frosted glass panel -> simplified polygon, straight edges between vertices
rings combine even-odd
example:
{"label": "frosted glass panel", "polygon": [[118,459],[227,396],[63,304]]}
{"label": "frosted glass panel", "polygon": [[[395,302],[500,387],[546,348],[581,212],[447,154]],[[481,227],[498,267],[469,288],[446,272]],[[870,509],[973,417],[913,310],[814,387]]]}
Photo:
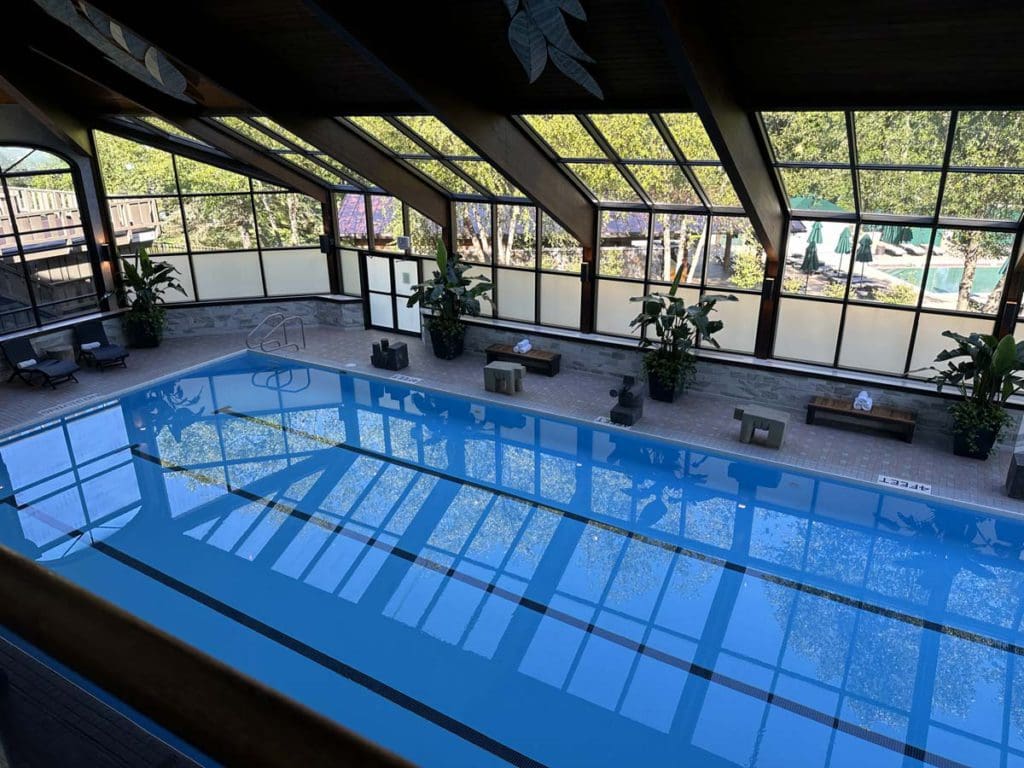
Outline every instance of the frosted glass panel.
{"label": "frosted glass panel", "polygon": [[394,321],[392,313],[392,298],[388,295],[370,293],[369,298],[371,324],[390,328],[394,327]]}
{"label": "frosted glass panel", "polygon": [[263,291],[258,252],[225,252],[205,254],[194,254],[193,258],[199,298],[204,300],[263,296]]}
{"label": "frosted glass panel", "polygon": [[905,366],[914,316],[913,312],[893,310],[878,307],[850,305],[847,310],[839,361],[841,366],[882,372],[902,374]]}
{"label": "frosted glass panel", "polygon": [[919,319],[910,369],[914,378],[926,378],[933,374],[928,371],[912,372],[916,369],[930,366],[938,353],[956,345],[953,341],[941,335],[943,331],[949,330],[965,335],[973,333],[991,334],[994,330],[994,319],[970,318],[922,313]]}
{"label": "frosted glass panel", "polygon": [[[471,286],[475,286],[479,282],[479,278],[484,277],[490,280],[492,274],[490,268],[483,267],[469,269],[465,272],[465,276],[471,280]],[[494,316],[494,308],[492,302],[482,296],[477,298],[479,298],[481,310],[480,316]]]}
{"label": "frosted glass panel", "polygon": [[269,295],[309,294],[321,294],[328,293],[330,289],[326,258],[317,248],[263,251],[263,266]]}
{"label": "frosted glass panel", "polygon": [[166,262],[176,268],[178,272],[174,277],[186,292],[186,296],[176,291],[168,291],[163,294],[164,303],[174,303],[195,301],[191,269],[188,257],[184,255],[174,256],[166,256],[161,254],[153,256],[154,261]]}
{"label": "frosted glass panel", "polygon": [[343,293],[347,295],[358,296],[362,296],[362,287],[358,261],[359,256],[357,251],[346,249],[340,249],[339,254],[341,269],[343,288]]}
{"label": "frosted glass panel", "polygon": [[368,287],[370,291],[391,292],[390,267],[390,259],[383,257],[366,256]]}
{"label": "frosted glass panel", "polygon": [[829,365],[833,364],[842,310],[842,305],[833,303],[782,298],[780,306],[774,351],[775,357]]}
{"label": "frosted glass panel", "polygon": [[581,297],[581,282],[578,276],[569,276],[542,274],[540,287],[541,293],[540,320],[541,324],[562,326],[579,329],[579,312]]}
{"label": "frosted glass panel", "polygon": [[[720,320],[724,323],[724,328],[714,336],[723,350],[745,353],[753,353],[756,334],[760,298],[760,294],[735,294],[737,302],[725,301],[718,302],[710,318]],[[720,290],[713,293],[725,293]]]}
{"label": "frosted glass panel", "polygon": [[518,320],[531,323],[535,321],[535,295],[536,287],[535,276],[533,272],[499,269],[497,273],[497,282],[496,293],[500,316],[504,318]]}
{"label": "frosted glass panel", "polygon": [[420,323],[421,316],[419,306],[411,307],[407,307],[407,301],[401,297],[396,300],[397,320],[397,325],[400,330],[415,332],[419,332],[421,328]]}
{"label": "frosted glass panel", "polygon": [[394,269],[395,291],[398,296],[409,296],[412,292],[413,287],[419,282],[418,275],[418,260],[407,260],[397,261],[394,262]]}
{"label": "frosted glass panel", "polygon": [[639,329],[629,329],[629,323],[636,316],[641,305],[639,302],[631,302],[630,297],[644,295],[643,283],[620,282],[608,280],[599,280],[597,290],[597,307],[596,332],[617,335],[631,335],[639,337]]}

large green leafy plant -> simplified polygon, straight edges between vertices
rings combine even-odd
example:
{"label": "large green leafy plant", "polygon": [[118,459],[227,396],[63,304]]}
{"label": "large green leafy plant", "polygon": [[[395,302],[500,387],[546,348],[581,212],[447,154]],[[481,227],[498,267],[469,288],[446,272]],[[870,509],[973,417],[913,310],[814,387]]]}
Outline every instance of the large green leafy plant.
{"label": "large green leafy plant", "polygon": [[1008,399],[1024,389],[1024,342],[1018,344],[1011,335],[999,339],[995,336],[976,333],[965,336],[946,330],[942,335],[954,341],[957,346],[939,353],[935,362],[945,362],[947,367],[930,366],[937,373],[928,380],[936,384],[939,392],[946,386],[956,386],[964,399],[950,407],[957,432],[964,436],[971,451],[979,451],[979,434],[990,433],[994,442],[1010,419],[1003,406]]}
{"label": "large green leafy plant", "polygon": [[179,271],[169,263],[152,260],[144,249],[138,253],[138,265],[126,260],[122,262],[122,277],[119,289],[119,299],[130,308],[123,320],[129,337],[140,341],[151,340],[159,341],[165,324],[165,311],[162,305],[164,294],[171,289],[187,296],[185,290],[175,278]]}
{"label": "large green leafy plant", "polygon": [[415,286],[407,302],[408,307],[420,305],[430,310],[431,314],[427,322],[428,330],[448,336],[461,338],[466,328],[460,317],[465,315],[478,316],[481,310],[480,297],[490,300],[489,293],[494,285],[486,278],[469,279],[464,274],[471,266],[462,263],[457,253],[449,254],[442,241],[436,240],[436,268],[430,279]]}
{"label": "large green leafy plant", "polygon": [[737,301],[733,295],[705,295],[695,304],[688,306],[678,293],[684,269],[680,266],[667,293],[656,292],[643,296],[630,298],[632,302],[641,302],[641,312],[629,323],[632,329],[638,328],[644,333],[638,345],[645,351],[644,366],[649,378],[655,378],[669,388],[684,389],[694,379],[696,359],[692,351],[698,339],[720,346],[713,336],[725,326],[721,320],[712,320],[710,315],[718,301]]}

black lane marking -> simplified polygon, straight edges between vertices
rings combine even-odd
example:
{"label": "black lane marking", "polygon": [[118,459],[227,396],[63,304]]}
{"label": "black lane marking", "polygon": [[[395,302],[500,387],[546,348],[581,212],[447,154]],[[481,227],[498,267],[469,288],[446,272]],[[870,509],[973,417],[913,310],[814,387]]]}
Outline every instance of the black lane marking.
{"label": "black lane marking", "polygon": [[218,414],[241,419],[276,429],[320,443],[326,447],[333,447],[430,475],[451,482],[472,487],[524,503],[599,529],[680,555],[712,564],[731,571],[860,610],[1008,653],[1024,657],[1024,646],[1002,640],[977,632],[945,624],[835,592],[819,587],[675,544],[644,533],[632,531],[614,524],[594,519],[573,511],[557,508],[501,488],[497,488],[472,480],[452,476],[430,467],[422,466],[404,459],[388,456],[357,446],[328,440],[318,435],[232,410],[229,405],[218,409]]}
{"label": "black lane marking", "polygon": [[[889,750],[941,768],[970,768],[964,764],[828,714],[798,702],[638,642],[535,600],[530,599],[431,559],[388,544],[345,527],[342,522],[329,528],[331,534],[339,534],[478,589],[487,594],[492,594],[512,603],[613,643],[619,646],[782,709]],[[176,585],[182,585],[188,596],[216,610],[223,603],[99,541],[96,546],[118,553],[117,559],[131,567],[136,561],[149,576],[171,588],[181,591]],[[323,524],[330,522],[290,506],[240,489],[229,489],[228,492],[249,500],[264,503],[270,508],[305,521]],[[277,642],[303,653],[301,642],[271,627]],[[168,468],[182,469],[139,451],[139,457]],[[229,606],[224,607],[258,625],[267,626]],[[220,482],[186,469],[194,476],[223,486]],[[333,658],[313,649],[318,654]]]}
{"label": "black lane marking", "polygon": [[544,764],[537,761],[365,673],[199,590],[155,568],[104,542],[95,542],[92,547],[128,567],[197,602],[231,620],[390,701],[461,738],[520,768],[547,768]]}

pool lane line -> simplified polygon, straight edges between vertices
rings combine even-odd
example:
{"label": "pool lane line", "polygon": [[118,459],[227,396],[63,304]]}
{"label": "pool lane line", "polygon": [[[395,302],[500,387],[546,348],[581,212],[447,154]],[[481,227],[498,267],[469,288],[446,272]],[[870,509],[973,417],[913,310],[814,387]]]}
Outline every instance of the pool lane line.
{"label": "pool lane line", "polygon": [[[555,620],[634,652],[753,698],[902,755],[942,768],[970,768],[963,763],[929,752],[922,748],[841,719],[788,698],[651,647],[547,605],[460,571],[452,567],[386,543],[337,523],[327,530],[333,535],[341,535],[475,588],[487,594],[491,594],[543,616],[548,616]],[[144,568],[143,573],[178,592],[180,583],[187,591],[182,593],[219,612],[220,601],[118,550],[105,542],[98,542],[106,553],[130,567],[137,563]],[[331,522],[291,506],[239,489],[226,489],[230,493],[304,521],[317,524]],[[304,644],[275,628],[275,640],[301,654]],[[140,458],[162,465],[161,459],[140,452]],[[223,486],[221,482],[193,471],[193,476]],[[248,615],[228,606],[232,614]],[[248,616],[256,624],[262,623]]]}
{"label": "pool lane line", "polygon": [[451,482],[472,487],[527,504],[602,530],[692,559],[698,560],[770,583],[920,628],[925,629],[1015,655],[1024,657],[1024,646],[973,631],[953,626],[839,593],[714,555],[695,550],[643,533],[631,530],[572,511],[552,506],[501,488],[496,488],[475,480],[453,476],[431,467],[419,465],[405,459],[387,456],[361,447],[329,440],[321,436],[255,416],[236,411],[228,405],[216,410],[219,415],[229,416],[273,428],[298,437],[315,441],[327,447],[333,447],[430,475]]}

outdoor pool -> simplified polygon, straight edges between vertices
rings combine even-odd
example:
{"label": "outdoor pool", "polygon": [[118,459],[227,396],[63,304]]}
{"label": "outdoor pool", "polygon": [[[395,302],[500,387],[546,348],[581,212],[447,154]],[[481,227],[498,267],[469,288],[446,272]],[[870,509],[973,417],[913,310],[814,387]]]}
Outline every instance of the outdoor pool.
{"label": "outdoor pool", "polygon": [[947,506],[924,496],[909,496],[670,444],[630,432],[442,394],[412,385],[245,352],[0,439],[0,541],[132,613],[419,764],[441,768],[493,766],[1024,766],[1024,646],[1024,523]]}
{"label": "outdoor pool", "polygon": [[[963,267],[936,267],[930,269],[926,290],[935,293],[957,293],[963,273]],[[993,290],[1001,277],[1003,271],[1002,267],[988,267],[982,266],[976,268],[975,276],[972,285],[972,293],[987,294]],[[887,273],[916,286],[920,285],[923,269],[919,267],[899,267],[901,268],[884,269]]]}

